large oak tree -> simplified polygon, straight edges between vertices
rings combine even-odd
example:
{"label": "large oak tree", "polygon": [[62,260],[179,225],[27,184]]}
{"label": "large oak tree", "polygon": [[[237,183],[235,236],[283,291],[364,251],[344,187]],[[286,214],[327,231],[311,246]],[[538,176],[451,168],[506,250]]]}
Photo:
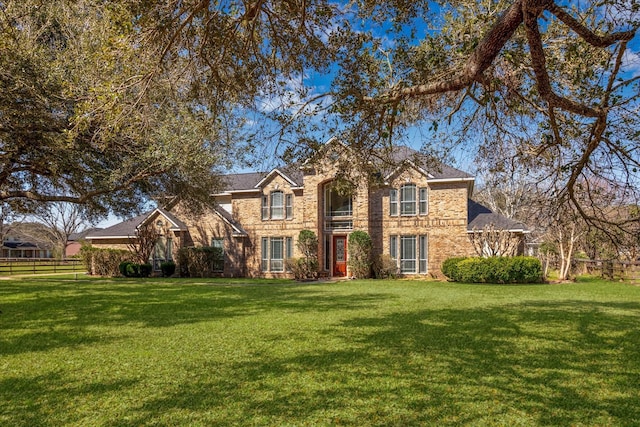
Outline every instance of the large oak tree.
{"label": "large oak tree", "polygon": [[[364,0],[344,3],[325,0],[130,1],[94,2],[86,0],[35,7],[40,2],[3,2],[2,49],[13,49],[2,65],[3,87],[12,89],[3,99],[2,141],[18,151],[6,153],[2,197],[45,198],[61,193],[74,195],[78,201],[105,200],[133,189],[147,194],[155,188],[191,188],[193,172],[183,160],[204,157],[202,175],[219,160],[211,157],[211,148],[235,136],[222,131],[258,129],[254,118],[261,115],[276,121],[267,128],[291,157],[306,155],[330,134],[339,133],[345,143],[358,150],[365,167],[373,157],[393,151],[393,145],[411,130],[432,127],[425,151],[437,151],[436,142],[458,142],[476,150],[497,170],[507,156],[515,158],[536,185],[547,190],[560,206],[569,204],[596,227],[625,229],[638,220],[623,213],[628,206],[639,204],[638,77],[629,66],[638,25],[638,4],[625,0],[590,2],[458,0],[454,1]],[[583,195],[604,187],[610,196],[605,205]],[[311,84],[321,76],[328,76],[327,88]],[[251,127],[243,127],[237,117],[251,117]],[[214,135],[199,139],[202,124]],[[25,120],[8,120],[10,114],[25,114]],[[40,170],[45,155],[53,166]],[[75,175],[65,175],[72,165],[78,167]],[[32,29],[48,28],[43,35]]]}

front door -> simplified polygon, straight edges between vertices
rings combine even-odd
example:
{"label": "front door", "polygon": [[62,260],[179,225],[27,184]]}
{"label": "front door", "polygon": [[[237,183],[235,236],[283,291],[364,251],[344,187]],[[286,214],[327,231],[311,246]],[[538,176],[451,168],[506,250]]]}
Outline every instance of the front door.
{"label": "front door", "polygon": [[347,272],[346,258],[347,256],[347,243],[346,236],[333,236],[333,276],[341,277],[345,277]]}

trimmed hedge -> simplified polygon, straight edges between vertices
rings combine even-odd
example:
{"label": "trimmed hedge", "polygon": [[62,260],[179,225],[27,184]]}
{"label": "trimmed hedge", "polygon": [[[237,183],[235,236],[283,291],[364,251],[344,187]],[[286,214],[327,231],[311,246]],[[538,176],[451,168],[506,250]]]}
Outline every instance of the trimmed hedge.
{"label": "trimmed hedge", "polygon": [[80,254],[82,261],[90,275],[94,275],[115,277],[119,275],[119,266],[124,261],[130,261],[133,256],[129,251],[123,250],[103,248],[99,248],[88,246],[83,246],[81,249]]}
{"label": "trimmed hedge", "polygon": [[217,247],[187,247],[181,248],[178,252],[178,264],[181,277],[211,277],[217,274],[221,274],[224,266],[224,254],[223,250]]}
{"label": "trimmed hedge", "polygon": [[542,282],[542,266],[538,258],[532,257],[527,257],[519,256],[517,257],[500,257],[478,258],[480,257],[451,258],[444,261],[441,269],[444,275],[452,281],[470,283],[496,283],[500,284],[515,283],[538,283]]}
{"label": "trimmed hedge", "polygon": [[172,261],[165,261],[160,264],[160,266],[163,277],[169,277],[173,276],[176,270],[176,263]]}
{"label": "trimmed hedge", "polygon": [[150,277],[152,270],[152,265],[148,263],[140,264],[129,261],[125,261],[119,264],[119,268],[120,274],[125,277],[133,277],[131,278],[140,277]]}

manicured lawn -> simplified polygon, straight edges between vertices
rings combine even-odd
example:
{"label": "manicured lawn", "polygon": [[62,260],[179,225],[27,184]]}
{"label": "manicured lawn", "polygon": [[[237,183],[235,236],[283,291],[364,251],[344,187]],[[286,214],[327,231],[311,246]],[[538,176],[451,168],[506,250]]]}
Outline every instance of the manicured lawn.
{"label": "manicured lawn", "polygon": [[310,425],[505,425],[631,426],[640,424],[640,286],[594,281],[564,285],[493,286],[411,281],[361,281],[302,284],[272,281],[234,281],[229,284],[207,280],[79,280],[52,278],[0,282],[0,426],[69,425],[98,426],[187,425],[217,426]]}

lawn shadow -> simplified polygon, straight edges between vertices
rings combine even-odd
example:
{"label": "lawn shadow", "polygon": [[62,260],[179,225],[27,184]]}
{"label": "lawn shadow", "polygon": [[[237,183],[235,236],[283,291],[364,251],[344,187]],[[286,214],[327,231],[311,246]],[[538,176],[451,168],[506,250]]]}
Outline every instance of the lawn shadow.
{"label": "lawn shadow", "polygon": [[234,364],[229,375],[203,377],[193,382],[183,383],[166,395],[144,402],[134,415],[134,424],[153,424],[162,410],[190,413],[197,422],[206,423],[215,420],[216,425],[264,424],[426,425],[637,425],[640,421],[640,359],[638,355],[640,303],[604,303],[567,300],[558,302],[533,302],[487,308],[418,310],[349,319],[324,331],[324,336],[343,339],[341,348],[328,348],[319,342],[304,353],[289,358],[265,352],[246,362]]}
{"label": "lawn shadow", "polygon": [[[382,292],[343,294],[326,291],[332,284],[283,284],[247,286],[216,286],[160,284],[152,281],[123,281],[113,280],[106,283],[89,280],[85,281],[58,281],[45,284],[24,282],[0,283],[0,326],[3,331],[0,341],[0,356],[33,351],[44,351],[61,347],[74,347],[99,342],[103,343],[125,336],[112,334],[117,326],[132,326],[142,328],[157,328],[251,316],[270,310],[286,310],[290,312],[304,312],[338,310],[355,310],[392,297]],[[109,328],[109,336],[99,332],[101,328]]]}

